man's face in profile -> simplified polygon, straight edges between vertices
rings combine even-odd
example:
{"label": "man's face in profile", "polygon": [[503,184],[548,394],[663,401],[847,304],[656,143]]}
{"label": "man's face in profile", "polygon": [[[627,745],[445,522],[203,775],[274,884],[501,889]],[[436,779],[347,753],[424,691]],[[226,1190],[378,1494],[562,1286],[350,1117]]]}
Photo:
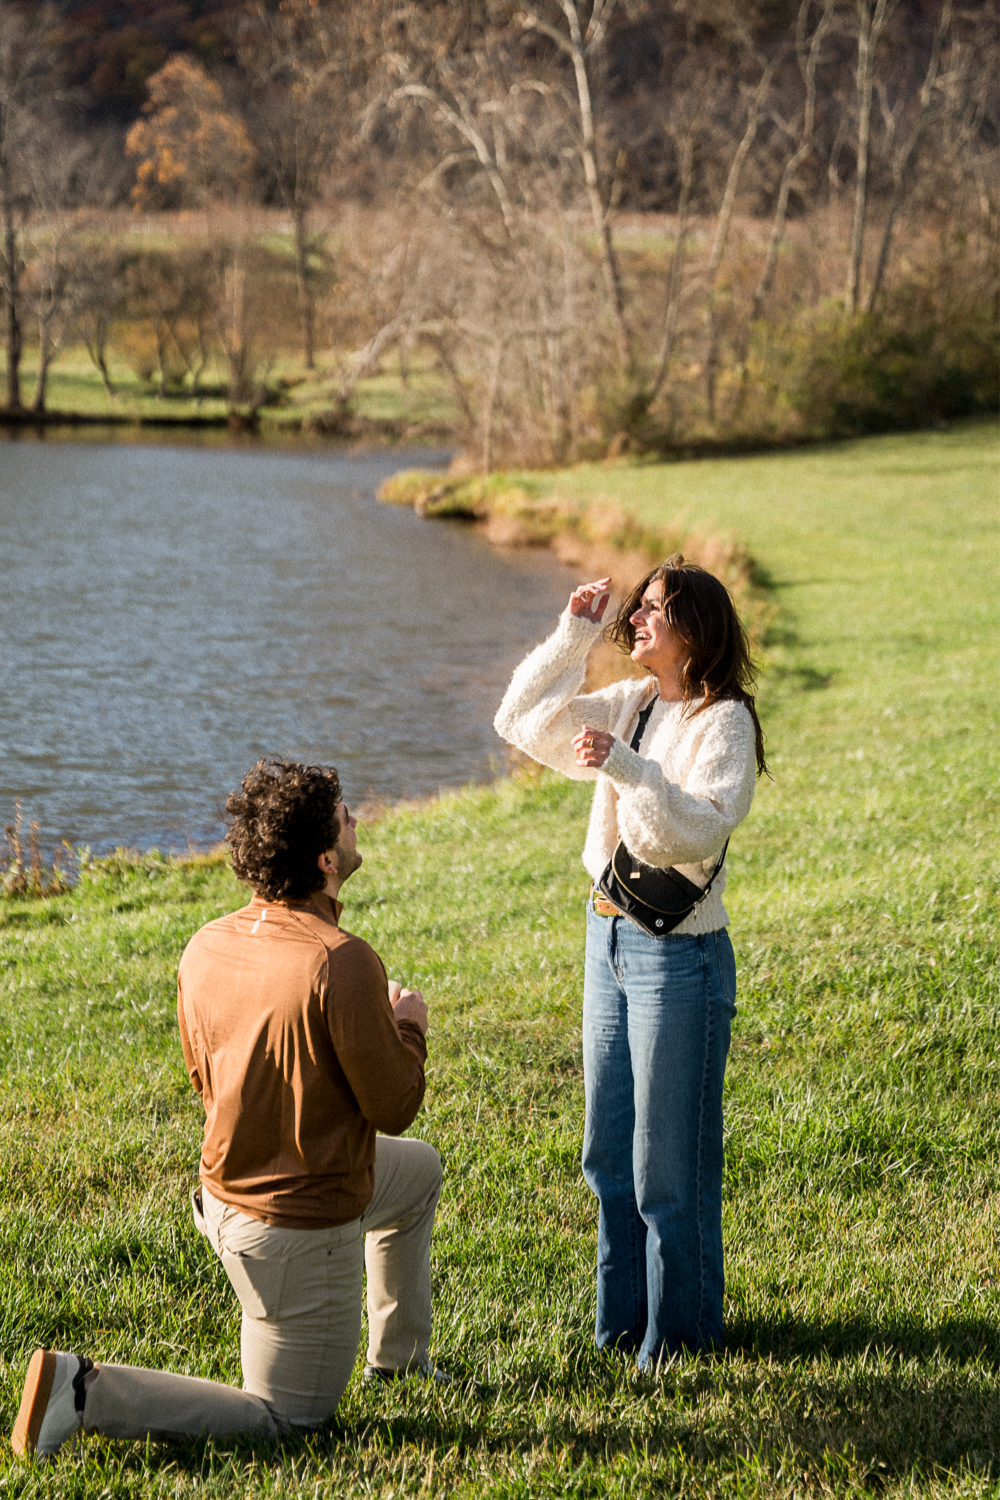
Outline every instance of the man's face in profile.
{"label": "man's face in profile", "polygon": [[337,840],[332,853],[337,865],[337,876],[342,884],[361,866],[363,859],[357,847],[357,819],[350,814],[345,802],[340,802],[336,809],[338,828]]}

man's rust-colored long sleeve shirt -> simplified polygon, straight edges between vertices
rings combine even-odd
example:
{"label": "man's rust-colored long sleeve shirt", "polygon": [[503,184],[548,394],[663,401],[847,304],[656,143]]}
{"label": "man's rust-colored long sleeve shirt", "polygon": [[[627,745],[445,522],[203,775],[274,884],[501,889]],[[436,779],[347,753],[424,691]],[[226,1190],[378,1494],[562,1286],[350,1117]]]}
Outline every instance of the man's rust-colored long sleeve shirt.
{"label": "man's rust-colored long sleeve shirt", "polygon": [[341,907],[320,894],[309,901],[272,903],[255,896],[247,907],[209,923],[193,936],[182,957],[178,977],[178,1018],[185,1061],[206,1113],[200,1179],[214,1197],[265,1223],[292,1228],[323,1228],[360,1217],[372,1198],[376,1131],[397,1136],[413,1122],[423,1098],[426,1043],[417,1025],[394,1020],[383,963],[368,944],[338,927]]}

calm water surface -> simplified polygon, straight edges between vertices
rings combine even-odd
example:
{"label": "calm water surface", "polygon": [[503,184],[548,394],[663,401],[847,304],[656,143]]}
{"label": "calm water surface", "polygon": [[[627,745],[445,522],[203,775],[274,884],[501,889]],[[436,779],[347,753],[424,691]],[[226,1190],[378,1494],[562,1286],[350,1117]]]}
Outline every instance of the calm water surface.
{"label": "calm water surface", "polygon": [[490,722],[513,665],[552,625],[567,596],[567,575],[545,555],[499,554],[468,528],[431,522],[374,501],[375,488],[388,473],[428,458],[398,453],[358,456],[80,444],[4,443],[0,445],[0,818],[11,821],[15,796],[41,822],[44,840],[68,839],[101,851],[119,844],[175,848],[220,837],[220,803],[252,762],[264,753],[337,765],[348,801],[418,795],[489,775],[503,751]]}

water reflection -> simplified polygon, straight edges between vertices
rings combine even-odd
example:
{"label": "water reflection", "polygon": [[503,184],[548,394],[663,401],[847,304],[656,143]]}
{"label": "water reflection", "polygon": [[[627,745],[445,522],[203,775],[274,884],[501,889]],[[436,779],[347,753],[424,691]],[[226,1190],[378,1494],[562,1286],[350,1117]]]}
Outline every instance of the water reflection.
{"label": "water reflection", "polygon": [[384,475],[428,456],[387,453],[360,455],[61,444],[0,444],[0,639],[4,645],[0,676],[1,817],[9,822],[16,795],[43,824],[43,835],[105,849],[119,843],[175,847],[218,837],[220,801],[252,760],[265,753],[337,764],[349,799],[419,795],[486,775],[501,750],[490,720],[513,664],[551,625],[565,598],[567,577],[546,555],[499,554],[468,528],[423,522],[410,512],[376,504],[373,492]]}

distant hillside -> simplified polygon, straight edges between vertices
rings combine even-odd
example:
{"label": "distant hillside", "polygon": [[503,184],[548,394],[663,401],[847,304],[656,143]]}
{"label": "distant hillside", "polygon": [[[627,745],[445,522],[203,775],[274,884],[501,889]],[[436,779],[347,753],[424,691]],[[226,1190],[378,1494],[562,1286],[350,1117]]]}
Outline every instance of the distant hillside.
{"label": "distant hillside", "polygon": [[67,81],[77,94],[86,116],[96,123],[127,124],[138,114],[146,97],[146,81],[175,52],[186,51],[197,55],[208,67],[220,63],[225,53],[225,23],[237,7],[229,0],[91,0],[87,5],[61,0],[54,7],[64,20],[60,40],[65,49]]}
{"label": "distant hillside", "polygon": [[[65,21],[59,40],[65,51],[67,77],[87,118],[95,123],[130,124],[145,102],[147,80],[174,52],[191,51],[210,69],[216,69],[227,59],[227,34],[236,15],[246,8],[242,0],[93,0],[83,5],[74,0],[56,0],[54,8]],[[661,0],[647,0],[646,4],[619,7],[610,26],[605,88],[615,107],[630,115],[626,135],[644,134],[651,105],[660,100],[672,72],[671,59],[685,54],[694,33],[707,52],[726,58],[734,35],[743,27],[756,35],[764,52],[768,52],[793,22],[797,0],[751,0],[739,7],[740,24],[736,27],[737,8],[718,7],[713,0],[671,4]],[[912,52],[917,63],[928,42],[939,0],[898,0],[894,22],[894,50]],[[471,27],[495,8],[486,0],[421,0],[416,9],[431,13],[452,6],[465,14]],[[971,0],[966,9],[972,17],[982,13],[985,0]],[[376,15],[381,7],[372,0],[362,0]],[[793,90],[797,88],[797,71],[789,72]],[[20,0],[21,9],[33,9],[27,0]],[[394,8],[381,4],[383,16]]]}

